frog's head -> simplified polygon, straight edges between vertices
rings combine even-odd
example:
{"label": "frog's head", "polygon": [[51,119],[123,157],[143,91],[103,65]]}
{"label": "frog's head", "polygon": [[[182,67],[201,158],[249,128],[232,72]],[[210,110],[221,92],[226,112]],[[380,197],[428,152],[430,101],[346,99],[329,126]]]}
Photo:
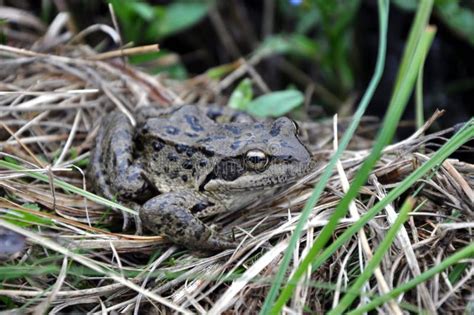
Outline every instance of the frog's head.
{"label": "frog's head", "polygon": [[312,165],[311,154],[298,138],[298,129],[296,123],[286,117],[282,117],[272,122],[240,124],[226,124],[222,125],[225,141],[213,141],[212,151],[216,153],[214,160],[214,167],[202,183],[201,188],[209,192],[236,192],[241,191],[248,195],[260,194],[264,191],[270,190],[291,184],[310,170]]}

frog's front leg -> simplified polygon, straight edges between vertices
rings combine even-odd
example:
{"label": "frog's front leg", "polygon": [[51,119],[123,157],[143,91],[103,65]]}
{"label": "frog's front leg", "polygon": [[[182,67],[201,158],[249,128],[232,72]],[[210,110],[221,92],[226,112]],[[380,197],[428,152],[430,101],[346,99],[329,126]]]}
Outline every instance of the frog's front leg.
{"label": "frog's front leg", "polygon": [[134,143],[133,139],[134,133],[134,128],[123,113],[113,112],[105,117],[101,123],[94,147],[91,154],[91,159],[88,172],[94,189],[103,195],[108,198],[118,197],[119,199],[130,200],[136,199],[148,188],[145,180],[142,174],[143,170],[140,159],[133,159]]}
{"label": "frog's front leg", "polygon": [[212,207],[217,206],[192,191],[180,191],[159,195],[147,201],[142,207],[140,211],[140,218],[145,227],[158,234],[162,234],[175,243],[186,247],[192,249],[215,251],[232,248],[236,248],[236,243],[228,240],[216,233],[197,218],[193,213],[195,211],[200,211],[208,207]]}
{"label": "frog's front leg", "polygon": [[[123,113],[113,112],[105,117],[101,123],[92,153],[88,171],[88,175],[91,184],[94,191],[111,200],[115,199],[131,201],[131,200],[140,201],[140,196],[146,195],[145,192],[149,190],[148,185],[143,176],[141,161],[133,158],[133,142],[134,128]],[[124,212],[124,227],[127,226],[128,218]]]}

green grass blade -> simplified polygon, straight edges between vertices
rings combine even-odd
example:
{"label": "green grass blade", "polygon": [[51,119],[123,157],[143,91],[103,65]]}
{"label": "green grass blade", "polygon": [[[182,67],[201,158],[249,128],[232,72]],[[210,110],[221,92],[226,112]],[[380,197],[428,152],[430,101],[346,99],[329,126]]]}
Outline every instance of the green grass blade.
{"label": "green grass blade", "polygon": [[399,295],[413,288],[417,285],[429,279],[437,274],[441,272],[450,266],[458,262],[462,259],[474,257],[474,242],[468,245],[442,261],[441,263],[436,265],[428,270],[424,272],[417,277],[395,288],[388,293],[381,296],[375,299],[371,302],[353,311],[348,313],[352,315],[361,314],[365,313],[371,310],[389,300],[395,298]]}
{"label": "green grass blade", "polygon": [[376,251],[364,270],[349,289],[336,307],[327,314],[330,315],[338,315],[343,313],[352,303],[359,294],[362,287],[369,279],[373,274],[374,271],[381,261],[386,252],[388,251],[396,236],[400,228],[406,221],[408,217],[408,213],[413,209],[416,200],[410,197],[409,196],[403,205],[397,218],[387,233]]}
{"label": "green grass blade", "polygon": [[407,72],[410,65],[410,61],[414,55],[417,45],[431,14],[433,5],[433,0],[420,0],[418,5],[419,5],[412,28],[411,28],[400,66],[399,67],[399,71],[396,78],[394,90],[398,89],[398,87],[401,83],[403,74]]}
{"label": "green grass blade", "polygon": [[427,27],[420,40],[414,54],[409,67],[400,84],[394,93],[387,111],[382,128],[373,147],[372,151],[359,170],[351,186],[348,191],[339,203],[329,221],[322,230],[309,251],[307,256],[309,260],[303,260],[298,267],[293,276],[291,281],[287,284],[271,310],[272,315],[280,312],[286,302],[290,299],[296,283],[306,271],[310,263],[317,255],[331,237],[333,232],[336,227],[338,222],[346,213],[351,200],[357,196],[360,187],[364,184],[368,177],[371,170],[379,158],[382,150],[391,140],[395,132],[404,109],[413,90],[413,86],[421,64],[426,57],[428,51],[435,34],[435,28]]}
{"label": "green grass blade", "polygon": [[[53,185],[62,189],[66,191],[80,195],[84,197],[97,203],[112,207],[132,214],[137,216],[137,212],[124,206],[104,198],[82,189],[60,180],[53,178]],[[26,175],[41,181],[49,183],[51,179],[46,175],[42,174],[38,172],[35,172],[30,169],[23,168],[23,167],[0,159],[0,167],[1,167],[15,171],[22,172]]]}
{"label": "green grass blade", "polygon": [[415,108],[416,124],[416,126],[418,129],[422,127],[424,123],[424,119],[423,88],[423,74],[424,64],[422,64],[422,65],[419,72],[416,84]]}
{"label": "green grass blade", "polygon": [[347,146],[353,135],[373,95],[382,75],[385,61],[386,49],[386,43],[388,20],[388,0],[379,0],[379,17],[380,29],[378,55],[374,74],[355,114],[352,121],[340,142],[340,144],[321,176],[320,180],[314,189],[303,210],[297,225],[293,233],[288,247],[283,258],[270,290],[262,307],[261,314],[268,314],[273,303],[280,288],[292,257],[293,252],[300,237],[304,226],[310,214],[312,209],[319,199],[320,196],[333,171],[337,161]]}
{"label": "green grass blade", "polygon": [[43,276],[49,274],[57,274],[59,270],[58,265],[51,264],[47,266],[29,265],[20,266],[22,265],[14,266],[0,266],[0,281],[4,281],[12,279],[18,279],[22,277],[32,277]]}

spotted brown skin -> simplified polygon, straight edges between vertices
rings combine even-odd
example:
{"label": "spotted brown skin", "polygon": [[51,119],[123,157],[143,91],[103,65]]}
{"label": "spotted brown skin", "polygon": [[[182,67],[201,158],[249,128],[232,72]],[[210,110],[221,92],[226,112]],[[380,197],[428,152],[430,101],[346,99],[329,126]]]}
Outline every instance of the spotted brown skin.
{"label": "spotted brown skin", "polygon": [[164,109],[145,107],[136,112],[137,126],[133,127],[125,115],[116,111],[108,115],[102,121],[91,156],[91,162],[88,173],[95,191],[106,197],[135,205],[144,226],[155,233],[162,234],[175,243],[193,249],[214,251],[235,247],[235,243],[214,231],[202,222],[200,218],[223,212],[241,209],[259,199],[287,186],[310,170],[312,164],[310,154],[298,138],[295,124],[285,117],[272,121],[256,121],[244,114],[225,109],[223,113],[215,107],[203,108],[191,105],[186,105]]}

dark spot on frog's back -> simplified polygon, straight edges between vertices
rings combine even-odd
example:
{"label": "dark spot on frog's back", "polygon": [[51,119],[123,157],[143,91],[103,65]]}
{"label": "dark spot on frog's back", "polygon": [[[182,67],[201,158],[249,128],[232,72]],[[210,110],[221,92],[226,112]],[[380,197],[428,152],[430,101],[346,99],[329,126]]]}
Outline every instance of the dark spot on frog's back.
{"label": "dark spot on frog's back", "polygon": [[197,138],[199,135],[195,133],[186,132],[185,135],[190,138]]}
{"label": "dark spot on frog's back", "polygon": [[290,146],[286,141],[280,141],[280,143],[281,147],[288,148],[292,148],[291,144]]}
{"label": "dark spot on frog's back", "polygon": [[181,178],[183,182],[187,182],[188,178],[188,176],[184,174],[184,175],[181,176]]}
{"label": "dark spot on frog's back", "polygon": [[175,146],[177,153],[181,154],[182,153],[189,147],[186,145],[180,144],[179,144],[175,145]]}
{"label": "dark spot on frog's back", "polygon": [[184,160],[182,164],[183,169],[188,169],[188,170],[193,168],[193,164],[191,160],[187,159],[188,160]]}
{"label": "dark spot on frog's back", "polygon": [[169,161],[174,162],[178,160],[178,157],[175,153],[171,152],[170,152],[167,157]]}
{"label": "dark spot on frog's back", "polygon": [[241,143],[241,141],[236,141],[232,143],[230,147],[232,150],[236,150],[240,147]]}
{"label": "dark spot on frog's back", "polygon": [[216,135],[208,136],[203,138],[196,141],[198,143],[207,143],[216,141],[221,140],[223,140],[227,138],[225,135],[217,134]]}
{"label": "dark spot on frog's back", "polygon": [[197,150],[191,147],[189,147],[187,151],[186,149],[186,154],[188,157],[192,157],[196,151]]}
{"label": "dark spot on frog's back", "polygon": [[206,113],[206,114],[210,119],[215,121],[218,117],[222,115],[222,111],[215,108],[210,108]]}
{"label": "dark spot on frog's back", "polygon": [[278,136],[280,132],[280,125],[276,124],[273,124],[273,125],[270,131],[270,135],[274,137]]}
{"label": "dark spot on frog's back", "polygon": [[187,145],[179,144],[175,146],[177,152],[181,154],[181,153],[185,153],[188,157],[192,157],[193,155],[196,151],[197,150]]}
{"label": "dark spot on frog's back", "polygon": [[176,127],[172,126],[166,126],[165,129],[166,133],[167,133],[171,135],[176,135],[178,134],[180,130]]}
{"label": "dark spot on frog's back", "polygon": [[178,177],[179,175],[179,174],[178,170],[172,170],[172,171],[168,173],[168,177],[171,179],[174,179]]}
{"label": "dark spot on frog's back", "polygon": [[240,135],[241,131],[241,128],[237,126],[233,125],[225,125],[224,128],[229,131],[233,133],[235,135]]}
{"label": "dark spot on frog's back", "polygon": [[204,129],[201,125],[198,118],[196,116],[192,115],[185,115],[185,118],[187,122],[191,128],[192,130],[197,131],[203,131]]}
{"label": "dark spot on frog's back", "polygon": [[212,157],[216,154],[212,151],[206,150],[207,149],[202,149],[201,152],[207,157]]}
{"label": "dark spot on frog's back", "polygon": [[156,152],[160,151],[164,146],[164,143],[158,140],[154,140],[152,143],[153,150]]}

